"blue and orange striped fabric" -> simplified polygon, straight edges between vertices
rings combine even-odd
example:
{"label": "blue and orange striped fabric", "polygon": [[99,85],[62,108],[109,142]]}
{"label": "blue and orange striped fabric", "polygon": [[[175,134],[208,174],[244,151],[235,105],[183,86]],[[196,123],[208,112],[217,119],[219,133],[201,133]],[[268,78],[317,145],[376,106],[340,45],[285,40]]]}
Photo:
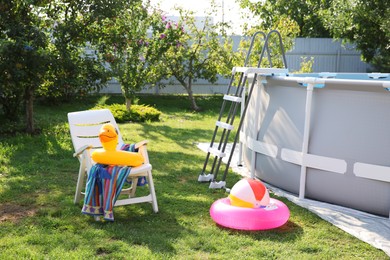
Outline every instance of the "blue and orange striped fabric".
{"label": "blue and orange striped fabric", "polygon": [[105,220],[114,221],[113,207],[118,197],[127,178],[130,173],[131,167],[111,166],[96,164],[91,169],[88,175],[85,194],[84,205],[82,209],[82,213],[95,216],[103,216]]}
{"label": "blue and orange striped fabric", "polygon": [[[84,206],[83,204],[82,213],[95,216],[103,216],[105,220],[114,221],[113,207],[124,185],[131,170],[131,167],[125,166],[105,165],[97,164],[93,166],[88,174],[85,191]],[[135,145],[133,144],[124,144],[121,148],[121,150],[136,152]],[[145,176],[138,179],[137,186],[144,186],[147,182]]]}

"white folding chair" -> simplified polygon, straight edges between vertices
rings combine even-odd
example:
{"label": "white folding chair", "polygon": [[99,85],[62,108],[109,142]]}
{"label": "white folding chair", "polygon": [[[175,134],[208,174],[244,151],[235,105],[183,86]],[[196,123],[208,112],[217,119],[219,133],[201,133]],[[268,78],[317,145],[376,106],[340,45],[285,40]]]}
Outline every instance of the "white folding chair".
{"label": "white folding chair", "polygon": [[[71,137],[75,152],[73,156],[78,158],[80,165],[74,201],[75,204],[79,202],[81,197],[85,193],[82,192],[86,176],[94,163],[91,158],[91,150],[102,147],[98,136],[101,126],[106,123],[111,123],[118,131],[118,144],[117,148],[119,149],[124,142],[120,133],[119,128],[110,110],[106,109],[102,109],[100,110],[91,110],[68,113],[68,119]],[[132,183],[130,188],[122,189],[121,194],[125,194],[129,196],[124,199],[118,199],[114,205],[116,206],[147,202],[151,203],[154,212],[158,213],[158,207],[151,170],[152,170],[152,165],[150,164],[146,147],[147,141],[143,141],[136,144],[135,146],[142,155],[144,159],[144,164],[137,167],[132,167],[128,179]],[[137,183],[139,177],[146,177],[149,189],[149,195],[136,197]]]}

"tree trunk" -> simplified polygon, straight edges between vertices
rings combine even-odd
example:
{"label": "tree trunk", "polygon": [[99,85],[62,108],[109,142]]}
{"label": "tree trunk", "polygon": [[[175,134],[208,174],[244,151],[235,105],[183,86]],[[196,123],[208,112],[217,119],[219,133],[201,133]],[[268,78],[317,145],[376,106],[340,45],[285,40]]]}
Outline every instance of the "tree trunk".
{"label": "tree trunk", "polygon": [[176,78],[181,84],[184,87],[188,94],[188,98],[189,98],[191,104],[191,108],[196,111],[200,111],[200,107],[197,106],[195,98],[193,95],[192,88],[192,80],[190,77],[188,80],[188,85],[184,80],[177,77]]}
{"label": "tree trunk", "polygon": [[33,112],[34,90],[35,89],[30,86],[26,88],[25,93],[26,114],[26,132],[32,134],[34,134],[35,130],[33,118]]}
{"label": "tree trunk", "polygon": [[191,103],[191,108],[196,111],[200,111],[200,106],[199,108],[196,102],[195,98],[193,94],[192,87],[192,81],[191,83],[189,78],[189,81],[186,89],[187,89],[189,99]]}
{"label": "tree trunk", "polygon": [[126,96],[126,107],[127,111],[129,111],[132,104],[132,99],[131,98],[127,98]]}
{"label": "tree trunk", "polygon": [[[189,76],[188,79],[188,81],[185,87],[187,91],[189,99],[190,100],[192,109],[196,111],[200,111],[200,107],[197,106],[195,98],[193,95],[192,88],[192,84],[193,80],[192,76]],[[194,60],[190,59],[189,68],[190,71],[192,71],[193,67],[192,65],[193,61]],[[185,83],[184,81],[183,83]]]}

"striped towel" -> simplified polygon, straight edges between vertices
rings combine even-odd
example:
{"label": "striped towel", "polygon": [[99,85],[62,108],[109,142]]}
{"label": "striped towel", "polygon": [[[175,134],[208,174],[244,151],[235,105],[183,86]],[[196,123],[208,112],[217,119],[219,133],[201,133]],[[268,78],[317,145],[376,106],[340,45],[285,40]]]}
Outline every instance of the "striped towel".
{"label": "striped towel", "polygon": [[[127,178],[131,171],[131,167],[125,166],[120,166],[96,164],[91,169],[88,175],[85,192],[84,204],[82,209],[82,213],[94,216],[103,216],[105,220],[114,221],[113,207],[122,189],[125,182],[132,183],[127,181]],[[121,150],[136,152],[135,145],[133,144],[122,145]],[[137,186],[142,186],[147,184],[146,177],[142,177],[138,179]]]}
{"label": "striped towel", "polygon": [[110,166],[99,164],[95,164],[91,169],[88,175],[83,208],[82,209],[82,213],[95,216],[103,216],[105,220],[114,221],[113,207],[118,197],[127,178],[130,173],[131,167],[123,166]]}

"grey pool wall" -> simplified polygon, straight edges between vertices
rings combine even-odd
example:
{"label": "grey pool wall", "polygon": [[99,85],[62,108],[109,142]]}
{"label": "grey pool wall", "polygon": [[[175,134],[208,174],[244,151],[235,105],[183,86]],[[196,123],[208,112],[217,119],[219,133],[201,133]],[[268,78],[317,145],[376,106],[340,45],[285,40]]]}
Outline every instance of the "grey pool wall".
{"label": "grey pool wall", "polygon": [[253,175],[268,183],[304,198],[313,199],[356,209],[383,216],[389,217],[390,207],[390,90],[390,79],[388,74],[306,74],[283,76],[270,76],[260,78],[249,101],[247,112],[240,137],[243,150],[243,160]]}

